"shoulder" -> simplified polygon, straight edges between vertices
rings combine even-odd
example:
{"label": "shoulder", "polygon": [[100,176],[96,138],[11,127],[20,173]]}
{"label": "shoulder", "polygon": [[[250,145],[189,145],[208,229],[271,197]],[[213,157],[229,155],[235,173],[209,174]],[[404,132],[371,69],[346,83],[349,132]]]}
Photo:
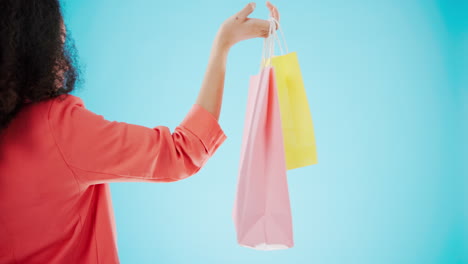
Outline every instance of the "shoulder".
{"label": "shoulder", "polygon": [[66,116],[70,116],[75,111],[73,110],[85,108],[85,105],[83,101],[80,97],[70,94],[65,94],[49,99],[48,102],[48,109],[47,116],[49,120],[61,120]]}
{"label": "shoulder", "polygon": [[53,105],[60,105],[61,107],[73,105],[77,105],[83,107],[85,106],[83,101],[80,97],[70,94],[64,94],[50,99],[50,104]]}
{"label": "shoulder", "polygon": [[83,101],[80,97],[70,94],[64,94],[53,98],[49,100],[49,111],[56,109],[60,109],[73,107],[76,106],[85,108],[85,105]]}

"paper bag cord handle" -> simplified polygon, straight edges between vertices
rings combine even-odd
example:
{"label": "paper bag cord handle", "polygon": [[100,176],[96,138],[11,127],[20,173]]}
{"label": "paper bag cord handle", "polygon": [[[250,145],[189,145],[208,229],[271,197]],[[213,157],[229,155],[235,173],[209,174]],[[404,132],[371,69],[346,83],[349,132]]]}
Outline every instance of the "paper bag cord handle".
{"label": "paper bag cord handle", "polygon": [[[289,53],[285,38],[284,39],[284,34],[278,20],[270,16],[268,20],[270,24],[269,27],[269,35],[264,40],[262,55],[262,59],[260,67],[260,71],[264,67],[271,65],[270,64],[271,58],[274,54],[274,45],[276,40],[280,49],[280,55],[283,55]],[[276,27],[277,25],[282,37],[283,43],[281,41],[276,31]],[[284,44],[284,48],[283,45],[281,45]]]}

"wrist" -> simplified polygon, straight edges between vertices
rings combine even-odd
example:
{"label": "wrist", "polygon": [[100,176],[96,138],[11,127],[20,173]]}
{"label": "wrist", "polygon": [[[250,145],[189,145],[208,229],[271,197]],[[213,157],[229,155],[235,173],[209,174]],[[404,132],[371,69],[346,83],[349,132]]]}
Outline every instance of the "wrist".
{"label": "wrist", "polygon": [[221,31],[219,32],[218,32],[214,40],[213,45],[213,49],[217,50],[217,51],[222,53],[226,53],[229,51],[232,46],[232,45],[227,38],[223,35]]}

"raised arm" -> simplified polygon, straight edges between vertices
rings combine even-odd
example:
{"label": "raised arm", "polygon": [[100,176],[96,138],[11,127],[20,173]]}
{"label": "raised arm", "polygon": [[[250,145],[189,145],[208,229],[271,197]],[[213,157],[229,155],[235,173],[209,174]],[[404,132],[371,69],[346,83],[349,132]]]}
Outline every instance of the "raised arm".
{"label": "raised arm", "polygon": [[78,97],[71,95],[64,100],[53,99],[47,113],[47,120],[57,148],[66,164],[78,181],[85,185],[89,185],[110,182],[132,181],[137,182],[171,182],[181,180],[194,174],[200,170],[226,138],[218,122],[223,92],[226,61],[227,54],[231,46],[242,40],[255,37],[265,37],[268,31],[269,23],[265,20],[246,18],[255,8],[250,4],[224,22],[216,36],[203,83],[197,100],[181,123],[171,132],[169,128],[165,126],[146,127],[122,122],[106,120],[103,116],[92,112],[85,108],[84,102]]}

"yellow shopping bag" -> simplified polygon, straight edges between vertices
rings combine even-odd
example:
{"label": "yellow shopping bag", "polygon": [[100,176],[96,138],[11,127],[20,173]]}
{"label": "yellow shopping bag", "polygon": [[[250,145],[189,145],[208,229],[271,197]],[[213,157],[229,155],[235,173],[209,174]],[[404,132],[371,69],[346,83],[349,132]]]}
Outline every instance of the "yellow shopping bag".
{"label": "yellow shopping bag", "polygon": [[[318,163],[316,144],[311,113],[309,107],[298,60],[297,53],[295,52],[288,53],[285,41],[286,54],[278,56],[271,56],[271,65],[274,67],[280,108],[283,134],[287,168],[288,170]],[[279,41],[275,31],[274,36]]]}

